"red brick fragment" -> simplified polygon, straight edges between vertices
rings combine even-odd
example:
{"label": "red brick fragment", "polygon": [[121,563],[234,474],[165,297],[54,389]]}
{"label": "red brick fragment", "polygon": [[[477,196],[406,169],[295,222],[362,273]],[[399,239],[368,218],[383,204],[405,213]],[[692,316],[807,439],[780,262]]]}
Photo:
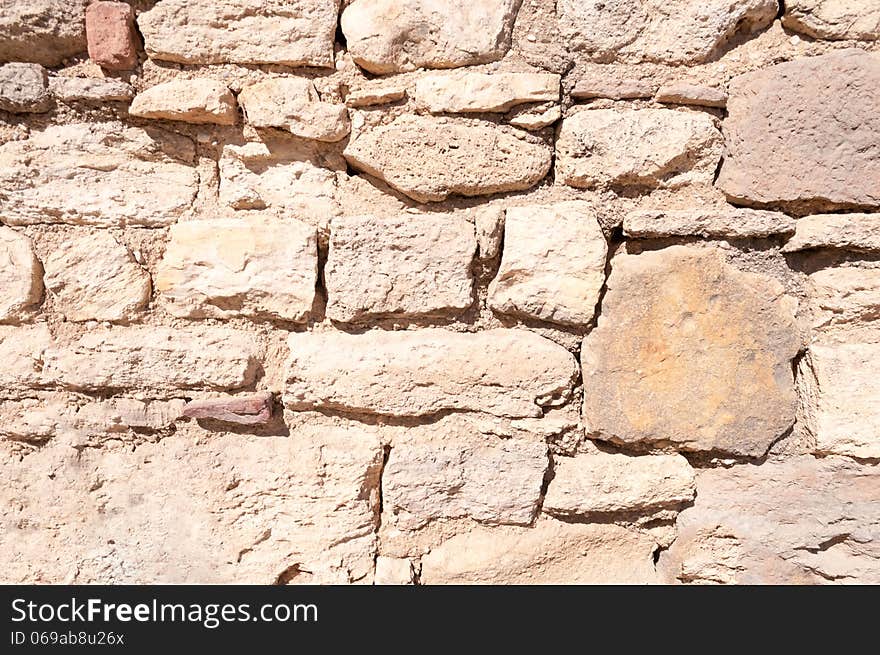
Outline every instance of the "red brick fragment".
{"label": "red brick fragment", "polygon": [[258,393],[190,401],[182,410],[182,416],[197,419],[210,419],[243,425],[264,425],[270,421],[272,413],[272,403],[273,397],[271,392],[258,392]]}
{"label": "red brick fragment", "polygon": [[112,70],[131,70],[137,61],[134,27],[134,14],[131,6],[123,2],[97,1],[89,5],[86,10],[86,32],[89,56],[96,63],[104,68]]}

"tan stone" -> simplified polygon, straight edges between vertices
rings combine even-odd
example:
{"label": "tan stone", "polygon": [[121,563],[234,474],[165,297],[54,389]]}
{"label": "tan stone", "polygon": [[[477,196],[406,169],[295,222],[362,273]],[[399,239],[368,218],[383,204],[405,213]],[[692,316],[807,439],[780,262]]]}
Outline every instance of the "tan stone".
{"label": "tan stone", "polygon": [[571,97],[577,99],[584,99],[605,98],[617,100],[651,98],[657,89],[657,83],[650,80],[621,78],[612,73],[594,71],[580,77],[571,91]]}
{"label": "tan stone", "polygon": [[613,185],[662,187],[678,187],[692,183],[711,184],[722,153],[722,137],[708,115],[661,109],[596,109],[577,112],[563,120],[557,142],[556,175],[565,184],[579,188]]}
{"label": "tan stone", "polygon": [[333,219],[329,252],[324,274],[328,297],[327,316],[336,321],[351,322],[379,316],[412,317],[461,313],[473,304],[473,280],[471,269],[477,246],[473,225],[465,220],[444,214],[432,215],[401,214],[390,218],[370,216],[347,216]]}
{"label": "tan stone", "polygon": [[598,326],[583,342],[581,357],[584,381],[584,421],[588,433],[616,442],[668,444],[685,451],[715,451],[759,457],[793,424],[796,404],[791,363],[801,345],[794,317],[796,302],[785,294],[781,283],[764,275],[741,272],[728,263],[719,250],[676,246],[664,250],[614,257]]}
{"label": "tan stone", "polygon": [[149,10],[140,14],[137,23],[144,40],[146,52],[151,58],[189,64],[233,63],[246,64],[284,64],[290,66],[332,67],[334,60],[333,48],[340,0],[262,0],[256,3],[251,0],[225,0],[221,4],[210,0],[163,0]]}
{"label": "tan stone", "polygon": [[415,100],[433,113],[505,112],[517,105],[530,102],[558,101],[560,94],[560,75],[545,73],[494,73],[455,72],[451,73],[429,73],[420,77],[415,86]]}
{"label": "tan stone", "polygon": [[479,259],[483,261],[493,260],[500,254],[502,242],[504,237],[504,226],[506,214],[504,208],[487,205],[475,209],[473,213]]}
{"label": "tan stone", "polygon": [[44,352],[51,345],[52,337],[45,323],[30,327],[16,327],[0,326],[0,362],[4,362],[0,369],[0,388],[5,390],[38,387],[43,383]]}
{"label": "tan stone", "polygon": [[549,126],[557,122],[562,116],[561,108],[557,105],[551,105],[546,104],[522,106],[518,107],[511,111],[508,115],[507,121],[510,125],[531,131],[539,130]]}
{"label": "tan stone", "polygon": [[835,40],[853,39],[872,40],[880,39],[880,9],[875,0],[786,0],[782,24],[787,28],[815,38]]}
{"label": "tan stone", "polygon": [[322,102],[312,81],[304,78],[286,77],[273,78],[245,87],[238,96],[248,122],[256,128],[282,128],[299,137],[327,142],[339,141],[350,132],[350,122],[345,105]]}
{"label": "tan stone", "polygon": [[617,525],[571,524],[549,519],[537,521],[534,528],[505,527],[479,528],[453,537],[422,558],[421,584],[643,584],[656,582],[653,563],[654,540]]}
{"label": "tan stone", "polygon": [[256,377],[258,348],[250,335],[225,328],[176,329],[153,326],[134,326],[123,328],[93,330],[68,346],[55,345],[43,352],[44,378],[65,388],[81,390],[126,389],[235,389],[251,385]]}
{"label": "tan stone", "polygon": [[0,322],[11,322],[22,319],[27,311],[39,303],[43,293],[42,269],[33,249],[32,243],[26,236],[4,226],[0,226]]}
{"label": "tan stone", "polygon": [[439,6],[431,0],[354,0],[342,12],[340,24],[350,53],[356,63],[372,73],[381,74],[413,70],[420,68],[451,68],[495,61],[503,57],[510,46],[511,33],[519,4],[518,0],[448,0]]}
{"label": "tan stone", "polygon": [[449,410],[466,410],[513,418],[541,416],[545,407],[561,404],[569,398],[578,367],[573,356],[560,346],[527,330],[492,329],[472,334],[457,333],[441,329],[425,329],[416,331],[390,332],[375,330],[362,334],[324,333],[291,334],[288,341],[291,353],[284,401],[288,409],[321,409],[401,416],[427,416]]}
{"label": "tan stone", "polygon": [[49,78],[49,88],[55,97],[64,102],[74,102],[79,101],[93,103],[111,102],[118,101],[122,102],[130,100],[134,97],[134,90],[132,86],[120,80],[109,78],[92,78],[62,77]]}
{"label": "tan stone", "polygon": [[38,397],[11,401],[0,401],[0,439],[5,440],[20,441],[32,443],[44,443],[55,436],[62,422],[69,416],[75,413],[75,407],[57,398]]}
{"label": "tan stone", "polygon": [[543,512],[560,517],[573,517],[604,513],[652,513],[662,509],[675,509],[692,501],[695,494],[694,472],[685,458],[680,455],[657,455],[631,456],[596,452],[569,457],[554,457],[554,474],[544,499]]}
{"label": "tan stone", "polygon": [[723,122],[727,153],[716,184],[731,200],[740,204],[788,207],[800,213],[815,213],[836,209],[880,207],[880,155],[875,147],[880,137],[880,115],[876,111],[880,98],[880,56],[857,50],[844,50],[817,57],[802,58],[734,78],[729,87],[728,118]]}
{"label": "tan stone", "polygon": [[680,514],[678,520],[679,536],[670,549],[660,555],[659,569],[666,581],[691,583],[792,584],[852,583],[877,584],[880,580],[880,506],[877,502],[880,471],[876,466],[863,466],[844,458],[797,456],[787,461],[700,470],[697,475],[697,495],[695,505]]}
{"label": "tan stone", "polygon": [[415,574],[413,565],[410,559],[389,557],[380,555],[376,558],[375,577],[374,584],[379,585],[410,585],[414,584]]}
{"label": "tan stone", "polygon": [[150,400],[146,401],[132,398],[117,398],[91,402],[79,408],[73,421],[73,426],[81,431],[89,432],[94,431],[111,433],[131,428],[141,428],[155,431],[169,427],[179,418],[185,402],[179,399],[165,401],[159,400]]}
{"label": "tan stone", "polygon": [[807,288],[809,301],[811,306],[814,330],[822,332],[833,332],[843,328],[859,327],[880,320],[880,268],[848,266],[821,269],[810,274]]}
{"label": "tan stone", "polygon": [[166,309],[173,315],[192,318],[245,316],[275,318],[299,322],[307,320],[314,302],[318,267],[317,250],[317,237],[315,228],[295,220],[229,218],[184,222],[173,225],[169,232],[169,241],[156,275],[156,287]]}
{"label": "tan stone", "polygon": [[34,62],[47,66],[58,66],[67,58],[86,51],[85,14],[86,0],[28,0],[24,2],[14,1],[4,2],[0,9],[0,61]]}
{"label": "tan stone", "polygon": [[783,252],[796,252],[809,249],[826,248],[859,251],[880,251],[880,214],[867,214],[850,213],[846,214],[832,214],[808,216],[797,221],[795,235],[783,247]]}
{"label": "tan stone", "polygon": [[50,223],[86,224],[105,226],[141,225],[154,227],[171,224],[190,210],[198,189],[198,174],[193,166],[194,150],[192,142],[178,135],[109,123],[55,125],[31,132],[30,139],[0,144],[0,187],[4,188],[5,200],[0,206],[0,219],[11,225]]}
{"label": "tan stone", "polygon": [[405,84],[398,82],[381,80],[379,83],[371,84],[353,89],[348,93],[345,99],[346,103],[349,107],[363,107],[386,104],[398,101],[404,99],[407,95],[407,90]]}
{"label": "tan stone", "polygon": [[651,238],[681,236],[698,236],[714,238],[765,238],[780,234],[790,234],[795,231],[796,221],[783,213],[742,208],[726,207],[722,208],[705,208],[682,210],[649,209],[630,212],[624,219],[623,226],[625,236],[637,238]]}
{"label": "tan stone", "polygon": [[50,110],[52,106],[52,98],[48,89],[47,71],[40,64],[20,63],[16,62],[0,65],[0,110],[18,114],[33,113],[44,113]]}
{"label": "tan stone", "polygon": [[589,205],[576,201],[544,206],[513,207],[507,210],[504,231],[504,249],[498,274],[489,287],[488,304],[494,311],[568,325],[586,325],[592,321],[605,277],[607,244],[595,213]]}
{"label": "tan stone", "polygon": [[136,262],[128,249],[106,232],[91,230],[66,237],[61,245],[50,252],[44,259],[46,291],[54,302],[54,308],[71,321],[128,321],[148,304],[151,294],[151,282],[149,274]]}
{"label": "tan stone", "polygon": [[389,124],[356,132],[343,153],[351,166],[382,180],[402,193],[419,202],[441,201],[453,194],[475,196],[528,189],[545,177],[550,168],[551,156],[549,147],[515,130],[511,131],[488,122],[468,119],[436,118],[406,115]]}
{"label": "tan stone", "polygon": [[696,84],[678,82],[663,86],[658,90],[655,98],[659,103],[671,104],[692,105],[705,107],[722,108],[726,106],[728,97],[726,91],[713,87]]}
{"label": "tan stone", "polygon": [[138,94],[130,104],[129,115],[145,118],[184,121],[190,123],[232,125],[237,122],[238,114],[235,98],[224,83],[206,78],[184,79],[182,78],[156,85]]}

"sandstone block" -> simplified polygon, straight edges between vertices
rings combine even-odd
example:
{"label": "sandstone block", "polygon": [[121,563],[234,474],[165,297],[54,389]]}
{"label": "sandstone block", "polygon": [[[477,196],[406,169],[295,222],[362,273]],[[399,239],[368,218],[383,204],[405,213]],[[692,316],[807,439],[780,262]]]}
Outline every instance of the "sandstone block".
{"label": "sandstone block", "polygon": [[784,294],[782,284],[764,275],[741,272],[726,262],[721,251],[674,246],[663,250],[615,257],[598,325],[584,341],[581,354],[584,383],[584,419],[588,433],[620,443],[666,443],[682,450],[715,451],[759,457],[793,424],[796,404],[791,363],[801,345],[794,319],[795,301]]}
{"label": "sandstone block", "polygon": [[137,22],[144,39],[146,52],[151,58],[190,64],[212,64],[227,63],[330,67],[334,61],[333,48],[340,0],[271,0],[255,3],[251,0],[224,0],[223,4],[209,0],[164,0],[140,15]]}
{"label": "sandstone block", "polygon": [[848,266],[821,269],[810,274],[807,289],[812,312],[814,330],[828,332],[862,327],[880,319],[880,268]]}
{"label": "sandstone block", "polygon": [[785,4],[785,12],[782,18],[782,24],[787,28],[815,38],[834,40],[856,39],[869,41],[880,39],[880,7],[872,0],[850,0],[843,2],[832,0],[787,0]]}
{"label": "sandstone block", "polygon": [[399,118],[387,125],[367,129],[355,133],[344,152],[345,158],[354,168],[379,178],[402,193],[419,202],[441,201],[453,194],[475,196],[528,189],[545,177],[550,168],[551,152],[545,144],[487,122],[465,119],[436,118],[408,115]]}
{"label": "sandstone block", "polygon": [[341,17],[341,27],[350,53],[356,62],[371,73],[382,74],[426,68],[453,68],[500,60],[510,47],[511,34],[519,3],[515,0],[449,0],[441,7],[428,0],[354,0],[344,10]]}
{"label": "sandstone block", "polygon": [[85,17],[89,56],[93,62],[104,68],[112,70],[128,70],[134,67],[137,62],[137,54],[134,30],[134,13],[132,7],[126,3],[99,0],[90,4],[86,10]]}
{"label": "sandstone block", "polygon": [[52,105],[52,98],[48,88],[48,80],[46,71],[40,64],[22,63],[10,63],[0,66],[0,110],[16,113],[43,113],[49,111]]}
{"label": "sandstone block", "polygon": [[858,251],[880,251],[880,214],[863,214],[850,213],[846,214],[832,214],[808,216],[797,221],[795,234],[783,247],[783,252],[795,252],[812,249],[825,248]]}
{"label": "sandstone block", "polygon": [[380,555],[376,560],[376,567],[374,584],[379,585],[410,585],[414,584],[415,574],[413,565],[410,559],[389,557]]}
{"label": "sandstone block", "polygon": [[259,393],[189,401],[182,409],[181,416],[196,419],[209,419],[243,425],[263,425],[268,423],[272,417],[273,397],[272,392],[259,392]]}
{"label": "sandstone block", "polygon": [[42,267],[33,249],[31,241],[24,235],[4,226],[0,226],[0,322],[11,322],[21,319],[26,311],[39,303],[43,293]]}
{"label": "sandstone block", "polygon": [[6,390],[39,387],[44,383],[44,352],[52,344],[52,337],[45,323],[34,326],[16,328],[7,326],[0,326],[0,361],[4,362],[0,369],[0,387]]}
{"label": "sandstone block", "polygon": [[514,109],[507,115],[507,122],[513,126],[532,131],[540,130],[557,122],[561,117],[561,108],[557,105],[545,104],[522,106]]}
{"label": "sandstone block", "polygon": [[380,218],[373,216],[347,216],[333,219],[328,258],[325,268],[325,279],[328,296],[327,316],[336,321],[349,322],[380,316],[409,317],[458,313],[473,305],[473,279],[471,268],[477,246],[473,225],[463,219],[443,214],[423,216],[408,214],[402,214],[389,218]]}
{"label": "sandstone block", "polygon": [[764,238],[782,234],[791,234],[795,231],[796,221],[782,213],[741,208],[726,207],[722,209],[713,208],[681,210],[638,210],[630,213],[624,218],[623,227],[625,235],[636,238],[657,238],[679,236],[699,236],[711,238]]}
{"label": "sandstone block", "polygon": [[482,206],[473,213],[479,259],[483,261],[493,260],[500,254],[502,242],[504,237],[504,228],[506,213],[502,207]]}
{"label": "sandstone block", "polygon": [[108,123],[55,125],[31,132],[30,139],[0,144],[0,185],[4,190],[5,200],[0,206],[0,219],[11,225],[50,223],[85,224],[105,226],[139,225],[156,227],[171,224],[190,210],[198,189],[198,174],[193,166],[194,150],[192,142],[177,135]]}
{"label": "sandstone block", "polygon": [[661,103],[670,104],[691,105],[704,107],[721,108],[726,107],[728,96],[725,90],[714,87],[680,82],[662,86],[657,92],[655,99]]}
{"label": "sandstone block", "polygon": [[131,427],[157,431],[171,426],[180,415],[185,402],[179,399],[169,400],[151,400],[147,401],[131,398],[121,398],[117,397],[101,401],[91,402],[79,408],[73,421],[73,427],[81,431],[108,433],[121,431]]}
{"label": "sandstone block", "polygon": [[657,89],[656,83],[649,80],[621,78],[611,73],[596,73],[583,75],[577,82],[571,91],[572,98],[584,100],[598,98],[605,98],[617,100],[651,98]]}
{"label": "sandstone block", "polygon": [[575,201],[546,206],[515,207],[507,210],[504,231],[504,249],[498,274],[489,287],[488,304],[494,311],[568,325],[588,325],[593,318],[605,276],[607,244],[594,211],[587,204]]}
{"label": "sandstone block", "polygon": [[740,204],[788,207],[799,213],[817,213],[832,210],[880,207],[880,155],[875,147],[880,137],[880,115],[874,110],[880,102],[880,57],[860,50],[844,50],[816,57],[802,58],[734,78],[729,87],[728,118],[723,122],[727,153],[716,184],[731,200]]}
{"label": "sandstone block", "polygon": [[86,47],[85,21],[84,17],[86,0],[28,0],[24,2],[5,2],[0,9],[0,61],[32,62],[48,66],[58,66],[67,58],[85,51]]}
{"label": "sandstone block", "polygon": [[134,89],[128,84],[117,79],[61,77],[51,77],[49,81],[49,88],[54,96],[64,102],[80,101],[94,103],[131,100],[134,96]]}
{"label": "sandstone block", "polygon": [[472,411],[507,417],[539,417],[543,408],[559,404],[569,397],[578,370],[573,356],[560,346],[531,332],[523,330],[494,329],[472,334],[456,333],[441,329],[426,329],[418,331],[390,332],[375,330],[358,335],[339,333],[314,333],[290,334],[290,357],[284,406],[292,409],[331,409],[360,413],[400,416],[426,416],[449,410]]}
{"label": "sandstone block", "polygon": [[560,75],[545,73],[490,73],[457,72],[453,73],[429,73],[419,78],[415,87],[415,100],[433,113],[505,112],[517,105],[530,102],[558,101],[560,94]]}
{"label": "sandstone block", "polygon": [[145,118],[181,121],[191,123],[230,125],[236,124],[238,116],[236,101],[229,89],[222,82],[205,78],[179,79],[156,85],[137,95],[132,102],[129,109],[131,115]]}
{"label": "sandstone block", "polygon": [[352,107],[363,107],[386,104],[398,101],[404,99],[407,95],[407,90],[405,85],[398,82],[382,80],[378,83],[352,89],[345,98],[347,106]]}
{"label": "sandstone block", "polygon": [[239,95],[239,100],[249,123],[255,127],[262,128],[272,127],[285,129],[297,136],[320,141],[333,142],[343,139],[349,132],[351,128],[347,110],[344,105],[322,102],[313,83],[310,79],[286,77],[287,78],[273,78],[245,87]]}
{"label": "sandstone block", "polygon": [[558,137],[556,166],[557,176],[566,184],[579,188],[588,188],[611,185],[662,187],[677,187],[692,183],[711,184],[722,153],[722,137],[708,115],[681,112],[663,109],[598,109],[581,111],[563,120]]}

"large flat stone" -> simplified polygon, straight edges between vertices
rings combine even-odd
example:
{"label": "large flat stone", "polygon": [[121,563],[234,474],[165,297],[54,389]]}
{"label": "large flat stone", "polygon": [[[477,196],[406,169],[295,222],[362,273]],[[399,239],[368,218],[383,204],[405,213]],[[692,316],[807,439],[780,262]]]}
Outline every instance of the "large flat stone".
{"label": "large flat stone", "polygon": [[630,213],[624,218],[623,227],[625,235],[634,238],[656,238],[690,236],[697,236],[713,238],[763,238],[794,233],[797,221],[783,213],[743,208],[726,207],[682,210],[665,210],[661,209],[637,210]]}
{"label": "large flat stone", "polygon": [[238,115],[236,99],[223,82],[207,78],[177,79],[153,86],[137,95],[132,102],[129,109],[131,115],[146,118],[181,121],[189,123],[231,125],[237,123]]}
{"label": "large flat stone", "polygon": [[848,214],[831,214],[808,216],[797,221],[795,234],[783,247],[783,252],[796,252],[805,250],[825,248],[858,251],[880,251],[880,214],[846,213]]}
{"label": "large flat stone", "polygon": [[560,75],[545,73],[492,73],[454,72],[425,74],[417,80],[415,87],[415,98],[418,103],[426,107],[433,113],[505,112],[517,105],[532,102],[558,101],[560,94]]}
{"label": "large flat stone", "polygon": [[786,0],[782,24],[788,29],[821,39],[837,40],[856,39],[870,41],[880,38],[880,6],[873,0]]}

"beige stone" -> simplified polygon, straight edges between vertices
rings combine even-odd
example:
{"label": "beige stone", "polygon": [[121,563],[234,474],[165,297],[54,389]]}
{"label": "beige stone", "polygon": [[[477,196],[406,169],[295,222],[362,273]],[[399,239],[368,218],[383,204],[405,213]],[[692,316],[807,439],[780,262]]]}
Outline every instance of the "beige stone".
{"label": "beige stone", "polygon": [[0,206],[0,220],[13,225],[60,223],[111,226],[135,225],[156,227],[170,224],[189,212],[198,190],[198,174],[193,166],[194,148],[191,141],[178,135],[109,123],[81,123],[66,125],[55,125],[31,132],[30,139],[0,144],[0,185],[4,190],[5,200]]}
{"label": "beige stone", "polygon": [[724,108],[727,103],[728,96],[725,90],[714,87],[682,82],[678,82],[662,86],[657,92],[655,99],[661,103],[699,106],[703,107]]}
{"label": "beige stone", "polygon": [[237,122],[238,114],[235,98],[225,84],[216,80],[205,78],[184,79],[180,78],[153,86],[137,95],[130,105],[129,115],[145,118],[182,121],[190,123],[232,125]]}
{"label": "beige stone", "polygon": [[412,562],[406,558],[396,558],[379,555],[376,559],[375,576],[374,583],[377,585],[410,585],[414,584],[415,574]]}
{"label": "beige stone", "polygon": [[257,370],[258,347],[250,335],[225,328],[207,328],[177,329],[154,326],[133,326],[124,328],[92,330],[70,345],[56,345],[43,351],[43,378],[65,388],[81,390],[125,389],[233,389],[245,387],[253,383]]}
{"label": "beige stone", "polygon": [[571,91],[571,98],[586,100],[597,98],[604,98],[618,100],[651,98],[657,89],[657,83],[650,80],[640,79],[620,78],[613,72],[608,72],[599,69],[581,76]]}
{"label": "beige stone", "polygon": [[880,115],[875,111],[880,101],[880,56],[853,49],[810,58],[802,58],[734,78],[729,87],[728,118],[723,122],[727,153],[716,184],[730,200],[740,204],[788,207],[800,213],[817,213],[830,210],[880,207],[880,155],[875,147],[880,137]]}
{"label": "beige stone", "polygon": [[24,235],[4,226],[0,226],[0,322],[11,322],[22,319],[27,311],[39,303],[43,293],[42,267],[34,251],[31,241]]}
{"label": "beige stone", "polygon": [[291,353],[284,401],[288,409],[320,409],[399,416],[427,416],[450,410],[482,412],[496,416],[518,418],[541,416],[545,407],[561,404],[569,398],[578,367],[573,356],[562,347],[527,330],[492,329],[472,334],[457,333],[441,329],[424,329],[416,331],[390,332],[375,330],[362,334],[324,333],[291,334],[288,341]]}
{"label": "beige stone", "polygon": [[106,232],[91,230],[67,237],[44,258],[45,284],[48,295],[53,299],[55,310],[61,312],[70,321],[122,321],[131,319],[148,305],[151,294],[151,280],[149,275],[134,259],[130,251]]}
{"label": "beige stone", "polygon": [[596,109],[577,112],[563,120],[557,142],[556,172],[558,179],[571,186],[582,188],[612,185],[662,187],[678,187],[688,184],[711,184],[722,153],[722,138],[709,115],[661,109]]}
{"label": "beige stone", "polygon": [[512,29],[519,4],[518,0],[451,0],[438,4],[432,0],[353,0],[342,12],[340,24],[350,53],[356,63],[372,73],[382,74],[426,68],[451,68],[495,61],[502,58],[509,48]]}
{"label": "beige stone", "polygon": [[422,558],[421,584],[649,584],[657,581],[653,564],[654,540],[639,533],[616,525],[571,524],[549,519],[537,521],[535,528],[504,527],[480,528],[454,536]]}
{"label": "beige stone", "polygon": [[44,113],[50,110],[52,106],[52,98],[48,89],[47,71],[40,64],[22,63],[14,62],[0,66],[0,110],[18,114],[37,113]]}
{"label": "beige stone", "polygon": [[134,90],[131,85],[120,80],[109,78],[95,78],[61,77],[49,77],[49,88],[55,97],[64,102],[78,102],[97,103],[118,101],[122,102],[130,100],[134,97]]}
{"label": "beige stone", "polygon": [[410,530],[418,529],[435,520],[469,518],[480,523],[498,525],[502,524],[529,525],[538,512],[543,480],[548,464],[546,444],[515,440],[483,442],[459,438],[452,440],[445,439],[426,443],[414,438],[407,442],[394,444],[383,471],[383,515],[393,529]]}
{"label": "beige stone", "polygon": [[547,146],[520,133],[482,121],[470,119],[435,118],[410,115],[398,118],[390,124],[356,132],[343,153],[351,166],[382,180],[402,193],[419,202],[442,201],[452,194],[475,196],[528,189],[545,177],[550,168],[551,152]]}
{"label": "beige stone", "polygon": [[682,210],[672,210],[654,209],[633,211],[626,215],[623,222],[624,235],[635,238],[651,238],[681,236],[699,236],[713,238],[763,238],[779,235],[791,234],[795,231],[796,221],[783,213],[743,208],[724,207],[724,208],[702,208]]}
{"label": "beige stone", "polygon": [[169,427],[180,417],[185,401],[180,399],[168,400],[144,400],[117,397],[101,401],[90,402],[78,408],[73,425],[80,430],[112,433],[130,428],[141,428],[155,431]]}
{"label": "beige stone", "polygon": [[34,62],[47,66],[58,66],[67,58],[86,51],[85,16],[85,0],[28,0],[24,2],[14,1],[4,2],[0,9],[0,61]]}
{"label": "beige stone", "polygon": [[808,216],[797,221],[795,234],[783,247],[783,252],[795,252],[812,249],[825,248],[858,251],[880,251],[880,214],[867,214],[850,213],[846,214],[832,214]]}
{"label": "beige stone", "polygon": [[169,241],[156,275],[156,287],[166,309],[175,316],[194,318],[224,318],[236,316],[265,317],[301,322],[308,319],[314,301],[318,267],[316,229],[296,220],[244,219],[229,218],[183,222],[172,226],[169,232]]}
{"label": "beige stone", "polygon": [[585,203],[575,201],[543,206],[514,207],[507,210],[504,231],[504,249],[498,274],[489,287],[488,304],[494,311],[568,325],[587,325],[592,321],[605,277],[607,244],[594,210]]}
{"label": "beige stone", "polygon": [[796,403],[791,362],[802,345],[794,318],[796,304],[779,282],[764,275],[742,272],[726,262],[724,254],[719,250],[676,246],[664,250],[614,257],[598,324],[584,341],[581,352],[584,386],[584,419],[588,433],[616,442],[668,444],[685,451],[717,451],[755,457],[765,454],[770,445],[792,427]]}
{"label": "beige stone", "polygon": [[812,314],[814,330],[822,332],[833,332],[843,328],[856,328],[880,320],[880,268],[848,266],[820,269],[810,274],[807,288]]}
{"label": "beige stone", "polygon": [[504,226],[506,214],[504,208],[488,205],[474,209],[473,214],[479,260],[485,261],[494,260],[501,252],[501,247],[504,236]]}
{"label": "beige stone", "polygon": [[544,499],[543,512],[560,517],[573,517],[604,513],[652,513],[664,509],[675,509],[692,501],[695,494],[694,472],[685,458],[680,455],[654,455],[634,456],[596,452],[569,457],[554,457],[554,474]]}
{"label": "beige stone", "polygon": [[530,102],[558,101],[560,94],[560,75],[546,73],[494,73],[455,72],[451,73],[429,73],[420,77],[415,86],[415,100],[433,113],[506,112],[514,106]]}
{"label": "beige stone", "polygon": [[848,39],[873,40],[880,38],[880,9],[875,0],[786,0],[782,24],[787,28],[819,39],[842,40]]}
{"label": "beige stone", "polygon": [[365,107],[392,103],[404,99],[407,95],[407,90],[405,84],[398,82],[381,80],[379,83],[370,84],[350,90],[345,99],[346,103],[349,107]]}
{"label": "beige stone", "polygon": [[350,122],[345,105],[322,102],[312,81],[306,78],[284,77],[270,79],[245,87],[239,95],[239,100],[249,123],[258,128],[282,128],[299,137],[327,142],[334,142],[343,139],[350,131]]}
{"label": "beige stone", "polygon": [[678,519],[679,536],[669,550],[661,554],[659,569],[667,582],[747,584],[812,584],[845,583],[877,584],[880,580],[880,509],[877,501],[880,471],[876,466],[863,466],[845,458],[829,457],[795,456],[784,462],[767,462],[759,466],[748,465],[700,470],[697,475],[697,497],[694,506],[682,512]]}
{"label": "beige stone", "polygon": [[562,115],[561,108],[557,105],[544,104],[521,106],[514,109],[508,114],[507,121],[510,125],[531,131],[539,130],[554,124],[560,119]]}
{"label": "beige stone", "polygon": [[5,391],[17,389],[38,387],[44,383],[43,369],[44,365],[44,352],[52,344],[52,337],[45,323],[34,326],[20,327],[0,326],[0,362],[4,362],[0,369],[0,387]]}
{"label": "beige stone", "polygon": [[9,401],[0,401],[0,440],[8,440],[32,443],[43,443],[53,438],[57,433],[61,424],[70,416],[75,413],[75,406],[56,397],[38,397]]}
{"label": "beige stone", "polygon": [[137,23],[144,40],[146,52],[151,58],[189,64],[212,64],[227,63],[330,67],[334,61],[333,48],[340,0],[224,0],[223,4],[208,0],[163,0],[138,16]]}

